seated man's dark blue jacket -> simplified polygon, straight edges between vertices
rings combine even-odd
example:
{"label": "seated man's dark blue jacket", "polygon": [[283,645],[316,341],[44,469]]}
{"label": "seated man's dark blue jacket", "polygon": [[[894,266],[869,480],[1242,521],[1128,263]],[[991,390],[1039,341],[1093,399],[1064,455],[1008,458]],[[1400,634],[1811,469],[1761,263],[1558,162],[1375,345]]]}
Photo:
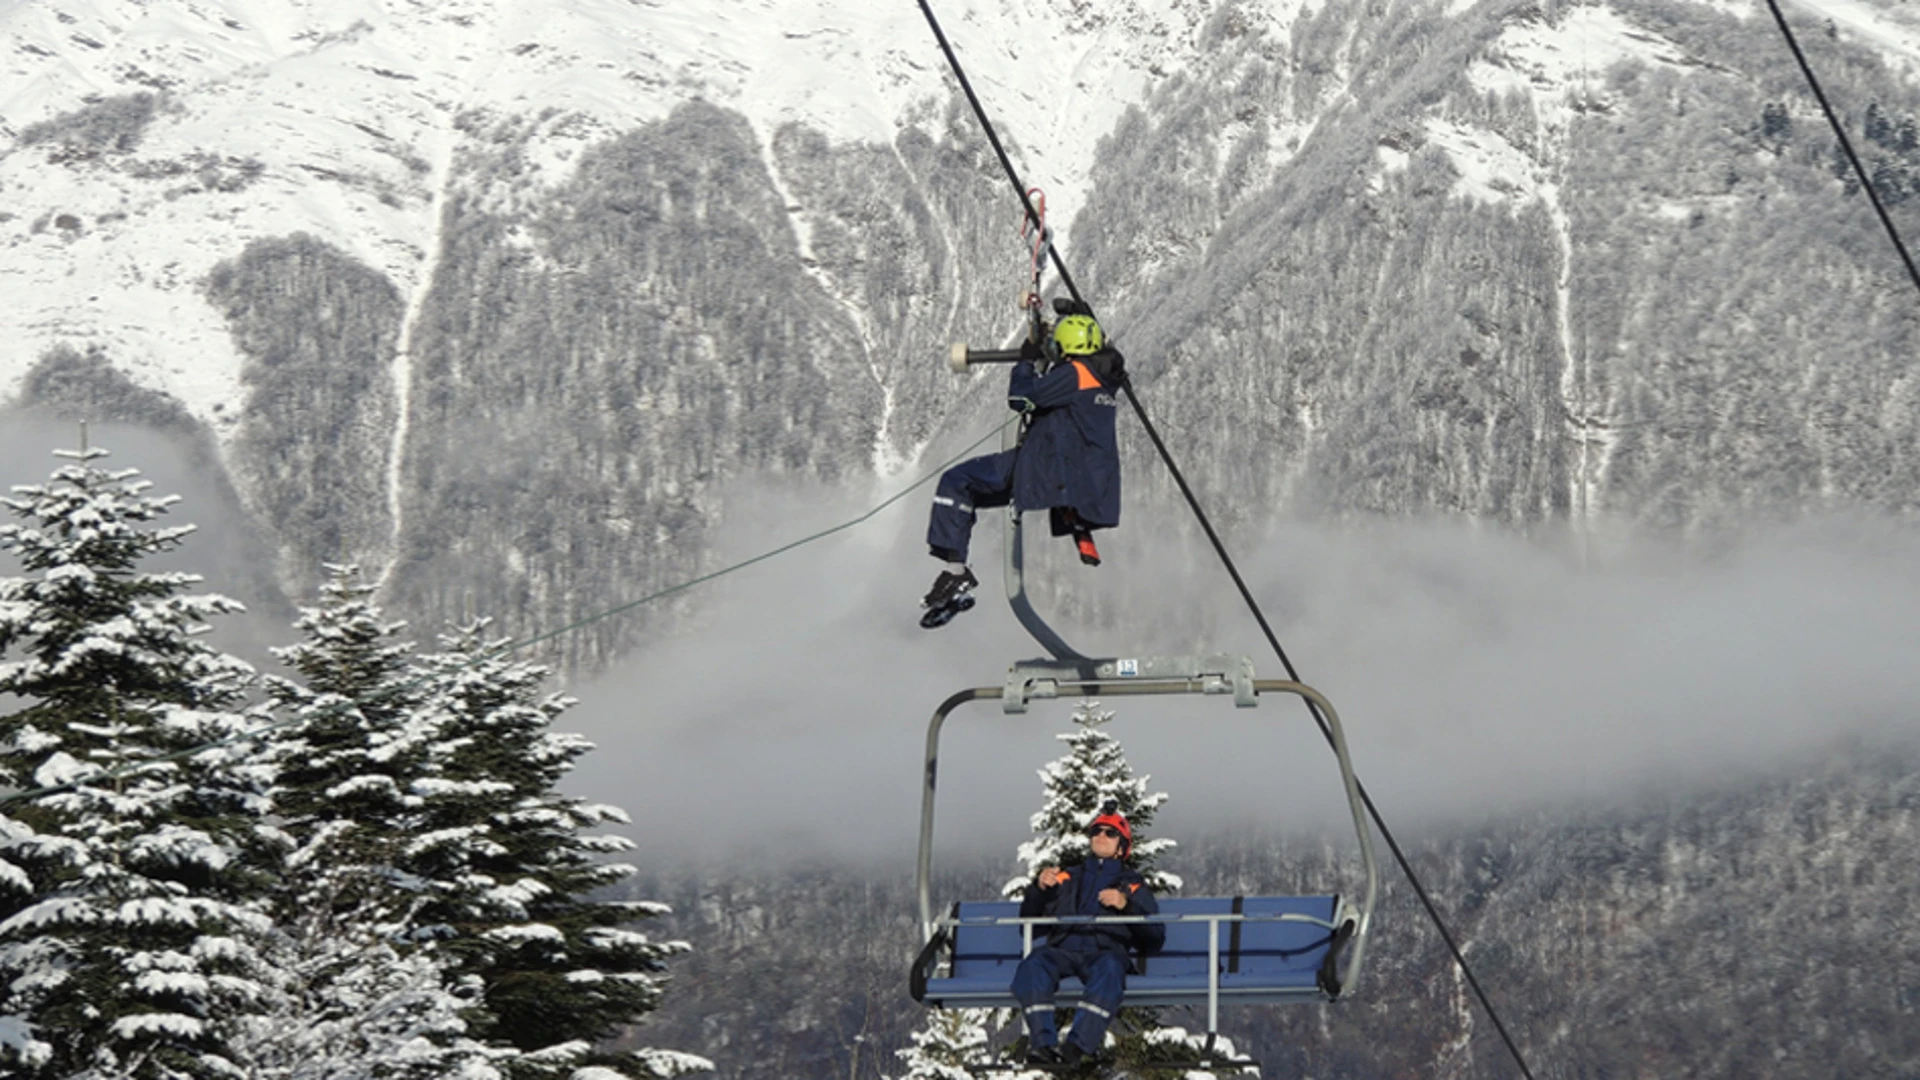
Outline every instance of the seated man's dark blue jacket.
{"label": "seated man's dark blue jacket", "polygon": [[[1089,858],[1079,866],[1063,871],[1064,880],[1049,888],[1040,887],[1037,879],[1028,883],[1019,911],[1020,917],[1121,915],[1134,916],[1157,914],[1157,899],[1140,874],[1118,859]],[[1166,933],[1165,924],[1074,925],[1036,926],[1036,939],[1044,932],[1047,944],[1069,950],[1093,952],[1102,951],[1153,953],[1163,945]],[[1107,888],[1117,888],[1129,901],[1124,909],[1107,908],[1099,903],[1098,894]]]}
{"label": "seated man's dark blue jacket", "polygon": [[[1019,510],[1070,509],[1090,528],[1109,528],[1118,525],[1120,513],[1120,466],[1116,427],[1117,393],[1125,362],[1118,351],[1109,347],[1089,356],[1069,358],[1040,376],[1032,363],[1024,359],[1013,366],[1008,389],[1009,407],[1032,413],[1014,468],[1012,501]],[[1064,533],[1059,514],[1055,516],[1055,535]]]}

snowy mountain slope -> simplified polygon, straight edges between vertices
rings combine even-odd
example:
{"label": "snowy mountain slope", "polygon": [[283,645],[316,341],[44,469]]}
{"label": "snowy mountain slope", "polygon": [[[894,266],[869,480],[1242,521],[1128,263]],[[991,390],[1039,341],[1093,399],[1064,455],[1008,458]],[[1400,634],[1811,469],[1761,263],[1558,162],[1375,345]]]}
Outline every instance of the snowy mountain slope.
{"label": "snowy mountain slope", "polygon": [[1783,8],[1792,15],[1802,13],[1829,20],[1837,30],[1866,44],[1890,61],[1911,68],[1920,61],[1920,23],[1898,6],[1868,3],[1863,0],[1787,0]]}
{"label": "snowy mountain slope", "polygon": [[[836,141],[889,142],[909,116],[926,115],[949,97],[951,82],[915,5],[666,0],[457,0],[451,3],[281,0],[253,3],[57,0],[0,5],[0,133],[16,138],[99,99],[157,90],[166,96],[134,147],[48,169],[47,155],[16,145],[0,159],[3,306],[0,334],[15,345],[0,357],[0,395],[11,389],[42,350],[57,342],[103,345],[144,383],[178,397],[209,421],[240,406],[239,364],[220,318],[194,294],[207,271],[257,238],[306,231],[377,269],[408,295],[423,290],[438,241],[439,203],[462,114],[539,116],[523,198],[565,180],[580,151],[699,97],[743,111],[765,142],[782,123],[802,123]],[[1096,140],[1118,112],[1183,63],[1206,5],[1190,0],[1143,0],[1077,13],[1075,4],[1034,0],[1000,10],[956,5],[948,28],[984,95],[1009,118],[1008,136],[1049,149],[1029,170],[1069,221]],[[239,172],[230,193],[179,178],[221,166]]]}
{"label": "snowy mountain slope", "polygon": [[[713,104],[746,121],[750,198],[772,198],[763,252],[810,278],[800,322],[839,321],[881,395],[882,423],[863,438],[881,468],[900,468],[926,443],[933,366],[897,385],[899,320],[874,316],[901,287],[869,274],[882,258],[901,276],[924,276],[917,256],[877,230],[876,207],[909,207],[949,264],[923,289],[953,319],[977,306],[957,282],[985,234],[918,205],[958,160],[915,162],[902,132],[954,133],[953,82],[916,6],[721,0],[692,3],[631,0],[221,3],[65,0],[0,5],[0,331],[0,402],[19,391],[28,372],[56,349],[93,350],[142,386],[182,404],[216,433],[247,509],[281,537],[281,572],[290,589],[305,588],[320,561],[348,556],[393,570],[418,492],[406,489],[421,352],[451,345],[423,328],[479,289],[448,230],[499,218],[501,251],[526,256],[536,273],[578,283],[581,267],[556,264],[533,223],[565,214],[581,160],[639,131],[666,125],[688,105]],[[1035,0],[1005,8],[954,6],[946,25],[1032,182],[1046,186],[1062,237],[1111,119],[1199,53],[1196,34],[1209,6],[1196,0],[1141,0],[1089,10],[1063,0]],[[731,451],[719,461],[671,461],[659,470],[695,492],[733,473]],[[523,366],[542,346],[519,338],[506,364]],[[993,238],[1010,241],[1016,216],[1001,203]],[[592,344],[595,351],[654,347],[622,339]],[[542,292],[552,284],[527,278],[510,287]],[[633,266],[621,287],[650,288]],[[699,352],[710,363],[735,345]]]}
{"label": "snowy mountain slope", "polygon": [[[1206,235],[1136,289],[1154,302],[1127,314],[1128,355],[1164,357],[1164,371],[1135,365],[1136,379],[1152,379],[1164,422],[1190,430],[1189,454],[1215,468],[1216,498],[1233,503],[1398,514],[1415,507],[1530,523],[1574,522],[1581,530],[1632,519],[1687,529],[1840,505],[1912,506],[1906,285],[1870,214],[1833,169],[1832,139],[1771,22],[1721,5],[1631,0],[1558,9],[1480,6],[1444,19],[1414,5],[1388,12],[1334,8],[1295,27],[1290,66],[1221,94],[1199,85],[1155,104],[1125,157],[1162,212],[1096,191],[1098,205],[1129,224],[1094,236],[1094,259],[1141,267],[1158,236]],[[1831,93],[1867,141],[1884,190],[1905,201],[1911,166],[1902,133],[1915,111],[1914,82],[1841,34],[1811,44]],[[1302,99],[1338,100],[1268,185],[1228,192],[1205,170],[1186,167],[1234,117],[1297,110]],[[1248,434],[1272,451],[1241,467]],[[1898,401],[1867,416],[1864,401]]]}

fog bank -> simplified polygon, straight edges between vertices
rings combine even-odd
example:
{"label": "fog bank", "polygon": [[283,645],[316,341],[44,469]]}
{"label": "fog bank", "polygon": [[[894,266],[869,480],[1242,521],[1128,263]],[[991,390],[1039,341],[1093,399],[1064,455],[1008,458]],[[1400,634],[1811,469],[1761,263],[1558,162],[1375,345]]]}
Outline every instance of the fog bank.
{"label": "fog bank", "polygon": [[[1341,711],[1363,781],[1403,834],[1541,806],[1603,805],[1794,765],[1847,737],[1920,729],[1920,674],[1903,654],[1920,633],[1920,533],[1872,519],[1833,519],[1755,532],[1704,555],[1649,541],[1613,547],[1604,558],[1463,523],[1285,524],[1229,543],[1304,680],[1326,693]],[[864,526],[703,587],[697,624],[575,692],[583,703],[567,718],[597,743],[575,786],[633,811],[644,856],[826,853],[908,859],[919,823],[921,758],[929,713],[955,689],[1000,685],[1008,662],[1040,654],[1002,600],[997,513],[983,516],[974,557],[983,602],[939,632],[919,629],[917,602],[938,566],[923,554],[924,500],[915,496]],[[1240,823],[1350,835],[1331,757],[1298,700],[1265,698],[1256,710],[1235,710],[1228,699],[1128,698],[1106,702],[1133,766],[1173,795],[1160,824],[1173,837]],[[1285,677],[1208,549],[1138,519],[1101,540],[1108,563],[1094,571],[1049,548],[1039,573],[1065,575],[1066,594],[1041,606],[1070,643],[1098,656],[1218,651],[1250,654],[1261,677]],[[1040,802],[1037,769],[1057,754],[1073,703],[1062,699],[1010,717],[991,702],[963,706],[946,727],[940,774],[940,840],[944,850],[1012,850]],[[861,511],[853,498],[749,491],[719,566]],[[1084,612],[1108,612],[1104,629],[1075,623]]]}

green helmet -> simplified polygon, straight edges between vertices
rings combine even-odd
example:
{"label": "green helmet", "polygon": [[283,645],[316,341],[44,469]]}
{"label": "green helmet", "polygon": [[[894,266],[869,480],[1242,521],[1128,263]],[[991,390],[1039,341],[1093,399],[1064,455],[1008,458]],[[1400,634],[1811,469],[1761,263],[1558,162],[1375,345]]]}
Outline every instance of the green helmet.
{"label": "green helmet", "polygon": [[1060,353],[1067,356],[1083,356],[1099,352],[1104,344],[1104,334],[1095,319],[1087,315],[1075,314],[1062,317],[1053,330],[1053,340]]}

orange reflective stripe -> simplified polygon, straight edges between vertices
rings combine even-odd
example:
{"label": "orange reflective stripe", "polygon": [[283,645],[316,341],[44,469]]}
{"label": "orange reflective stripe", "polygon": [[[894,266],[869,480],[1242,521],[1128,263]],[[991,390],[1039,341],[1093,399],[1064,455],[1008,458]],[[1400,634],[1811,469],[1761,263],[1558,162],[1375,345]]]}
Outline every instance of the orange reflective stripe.
{"label": "orange reflective stripe", "polygon": [[1129,886],[1129,892],[1137,892],[1140,887],[1140,885],[1136,883]]}
{"label": "orange reflective stripe", "polygon": [[1078,381],[1077,390],[1099,389],[1102,385],[1098,379],[1083,362],[1076,360],[1071,362],[1078,375]]}

